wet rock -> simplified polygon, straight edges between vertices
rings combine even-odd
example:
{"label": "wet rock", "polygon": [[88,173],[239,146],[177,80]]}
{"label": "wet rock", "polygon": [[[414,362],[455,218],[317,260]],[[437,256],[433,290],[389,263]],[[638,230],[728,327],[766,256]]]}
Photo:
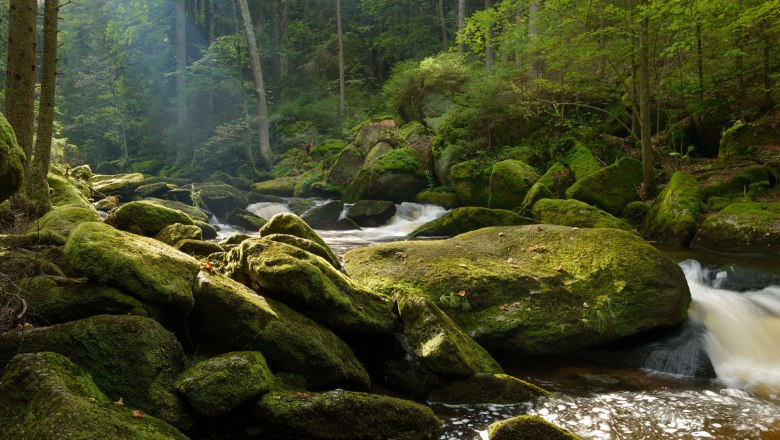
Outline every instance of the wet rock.
{"label": "wet rock", "polygon": [[179,211],[155,204],[143,201],[138,201],[125,204],[118,208],[113,214],[113,222],[118,229],[149,237],[155,237],[164,229],[172,224],[192,225],[193,221],[188,215],[183,212]]}
{"label": "wet rock", "polygon": [[154,238],[157,240],[167,244],[173,246],[180,241],[185,239],[198,240],[202,240],[202,229],[195,225],[186,225],[179,223],[174,223],[163,228]]}
{"label": "wet rock", "polygon": [[344,203],[340,201],[331,201],[313,208],[309,210],[301,216],[301,219],[311,227],[311,228],[323,230],[332,230],[334,225],[339,219],[344,207]]}
{"label": "wet rock", "polygon": [[564,200],[560,199],[543,199],[535,203],[532,212],[533,217],[537,220],[542,223],[585,228],[611,228],[627,230],[632,230],[631,226],[619,219],[597,208],[580,201],[571,199]]}
{"label": "wet rock", "polygon": [[174,246],[174,248],[186,254],[199,259],[203,259],[214,253],[224,252],[224,249],[219,245],[211,241],[184,239],[177,242]]}
{"label": "wet rock", "polygon": [[441,217],[431,221],[419,227],[409,235],[410,238],[419,237],[435,237],[452,236],[486,227],[497,226],[506,226],[525,225],[535,223],[534,220],[522,217],[511,211],[505,210],[474,207],[461,207],[446,213]]}
{"label": "wet rock", "polygon": [[235,225],[250,231],[257,231],[268,222],[267,221],[253,213],[243,209],[236,209],[230,213],[227,219],[229,224]]}
{"label": "wet rock", "polygon": [[578,178],[577,182],[566,191],[566,198],[579,200],[601,209],[613,215],[618,216],[622,214],[625,206],[629,203],[640,199],[637,190],[642,182],[642,171],[640,162],[630,158],[623,158],[616,163],[600,170],[583,178]]}
{"label": "wet rock", "polygon": [[697,228],[697,219],[703,208],[700,198],[698,182],[690,175],[680,172],[676,172],[648,212],[642,227],[643,232],[649,239],[677,246],[687,246],[693,238]]}
{"label": "wet rock", "polygon": [[381,156],[371,163],[364,166],[346,190],[342,199],[346,202],[355,202],[362,199],[387,200],[397,203],[413,200],[415,196],[427,186],[426,175],[422,163],[420,153],[412,148],[400,148],[391,151]]}
{"label": "wet rock", "polygon": [[520,416],[492,424],[488,429],[489,433],[489,440],[578,440],[578,437],[550,423],[538,416]]}
{"label": "wet rock", "polygon": [[396,211],[395,203],[391,201],[369,200],[360,200],[350,207],[347,214],[347,218],[351,219],[358,225],[362,227],[377,227],[383,225],[395,215]]}
{"label": "wet rock", "polygon": [[144,182],[144,176],[140,173],[134,173],[130,174],[100,175],[95,175],[89,179],[88,183],[94,192],[104,197],[109,196],[119,196],[123,198],[129,198],[135,194],[135,190]]}
{"label": "wet rock", "polygon": [[242,191],[221,181],[209,182],[201,183],[196,186],[197,195],[207,209],[219,218],[225,218],[232,211],[239,208],[244,209],[248,204],[247,200]]}
{"label": "wet rock", "polygon": [[550,393],[534,385],[511,376],[503,374],[476,374],[474,376],[456,381],[434,391],[429,397],[429,401],[455,405],[474,404],[515,404],[527,402]]}
{"label": "wet rock", "polygon": [[691,246],[723,251],[760,252],[771,254],[780,255],[780,203],[735,203],[710,216],[699,226]]}

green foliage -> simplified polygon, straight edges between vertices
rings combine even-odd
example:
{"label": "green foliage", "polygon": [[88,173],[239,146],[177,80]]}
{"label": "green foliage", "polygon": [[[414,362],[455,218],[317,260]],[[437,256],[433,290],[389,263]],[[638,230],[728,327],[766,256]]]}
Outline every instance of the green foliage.
{"label": "green foliage", "polygon": [[455,292],[449,292],[444,294],[439,298],[439,302],[445,307],[449,309],[459,309],[465,312],[471,310],[472,306],[466,296],[467,296],[466,292],[462,291],[457,293]]}

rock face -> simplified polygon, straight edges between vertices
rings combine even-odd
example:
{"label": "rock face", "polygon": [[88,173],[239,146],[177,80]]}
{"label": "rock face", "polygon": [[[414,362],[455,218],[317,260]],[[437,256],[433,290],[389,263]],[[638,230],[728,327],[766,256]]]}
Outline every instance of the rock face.
{"label": "rock face", "polygon": [[197,240],[203,240],[203,232],[201,228],[195,225],[187,225],[176,223],[167,226],[158,233],[154,238],[157,240],[172,246],[184,239]]}
{"label": "rock face", "polygon": [[735,203],[710,216],[699,227],[690,246],[718,250],[722,250],[759,252],[780,255],[780,203]]}
{"label": "rock face", "polygon": [[0,202],[7,199],[18,190],[23,180],[25,156],[23,150],[18,144],[15,135],[11,126],[4,116],[0,114]]}
{"label": "rock face", "polygon": [[325,230],[332,230],[338,220],[344,208],[344,203],[340,201],[331,201],[313,208],[309,210],[301,216],[301,219],[311,227],[311,228]]}
{"label": "rock face", "polygon": [[152,198],[148,198],[143,200],[145,202],[168,208],[174,210],[180,211],[186,214],[194,221],[208,222],[209,218],[207,213],[201,209],[180,201]]}
{"label": "rock face", "polygon": [[573,144],[563,157],[562,156],[561,162],[573,171],[575,180],[580,180],[598,172],[601,170],[598,160],[594,157],[591,151],[585,146],[579,142],[573,141]]}
{"label": "rock face", "polygon": [[323,258],[327,261],[337,270],[341,270],[341,263],[338,259],[334,259],[330,250],[313,241],[295,236],[286,234],[271,234],[263,237],[268,240],[284,243],[298,248]]}
{"label": "rock face", "polygon": [[490,208],[501,209],[513,209],[521,206],[526,194],[533,185],[540,177],[534,168],[521,161],[513,160],[507,160],[494,164],[490,178],[490,194],[488,204]]}
{"label": "rock face", "polygon": [[511,226],[532,224],[533,220],[522,217],[511,211],[505,210],[474,207],[461,207],[448,212],[438,219],[429,222],[419,227],[409,235],[410,238],[417,237],[433,237],[454,236],[463,233],[491,226]]}
{"label": "rock face", "polygon": [[489,440],[578,440],[578,437],[548,422],[544,419],[538,416],[520,416],[492,424],[489,428]]}
{"label": "rock face", "polygon": [[591,206],[586,203],[571,199],[566,200],[558,199],[543,199],[535,203],[532,212],[532,216],[537,220],[542,223],[585,228],[613,228],[627,230],[633,229],[627,223],[595,207]]}
{"label": "rock face", "polygon": [[665,243],[680,246],[687,246],[692,240],[697,228],[697,219],[702,210],[698,182],[690,175],[680,172],[676,172],[648,212],[643,224],[643,232],[648,238]]}
{"label": "rock face", "polygon": [[472,160],[464,162],[458,163],[452,166],[450,172],[450,179],[452,188],[464,205],[479,206],[487,207],[489,203],[491,167],[478,160]]}
{"label": "rock face", "polygon": [[347,202],[355,202],[362,199],[389,200],[398,203],[414,200],[414,197],[427,186],[420,153],[412,148],[399,148],[391,151],[379,157],[370,164],[364,166],[346,190],[343,200]]}
{"label": "rock face", "polygon": [[396,214],[396,205],[391,201],[367,200],[360,200],[351,207],[346,216],[358,225],[362,227],[377,227],[385,224],[391,218]]}
{"label": "rock face", "polygon": [[256,183],[252,185],[252,191],[257,194],[270,195],[282,197],[290,197],[294,195],[295,189],[295,178],[289,177],[284,177],[280,178],[262,182]]}
{"label": "rock face", "polygon": [[364,153],[357,148],[352,147],[348,147],[340,153],[335,163],[331,168],[328,174],[327,180],[329,184],[335,185],[339,185],[346,187],[357,175],[364,163]]}
{"label": "rock face", "polygon": [[618,216],[622,214],[625,207],[628,203],[639,200],[637,190],[642,182],[641,162],[628,158],[623,158],[616,163],[583,178],[578,178],[577,182],[566,191],[566,197],[570,199],[576,199],[597,207],[613,215]]}
{"label": "rock face", "polygon": [[128,198],[135,194],[135,190],[142,184],[144,177],[142,173],[134,173],[130,174],[106,175],[94,175],[89,179],[88,183],[94,192],[102,197],[109,196],[119,196],[124,198]]}
{"label": "rock face", "polygon": [[311,389],[325,389],[333,387],[366,390],[369,386],[368,374],[347,345],[330,331],[285,305],[259,295],[244,285],[223,276],[200,272],[194,292],[196,299],[195,306],[189,317],[190,326],[194,339],[206,350],[254,350],[262,352],[273,369],[278,372],[291,372],[303,376]]}
{"label": "rock face", "polygon": [[262,354],[258,352],[232,352],[217,356],[193,365],[180,375],[176,382],[176,389],[199,414],[214,417],[229,412],[239,405],[252,399],[256,399],[271,388],[273,377]]}
{"label": "rock face", "polygon": [[188,438],[171,426],[153,417],[133,418],[131,408],[117,405],[100,391],[90,375],[63,356],[49,352],[16,355],[11,361],[0,379],[0,438],[49,438],[88,439],[101,438],[144,439],[184,439]]}
{"label": "rock face", "polygon": [[293,214],[287,213],[278,214],[271,218],[269,222],[261,228],[260,232],[263,237],[273,234],[281,234],[290,235],[309,240],[319,245],[328,253],[328,261],[338,261],[338,257],[335,254],[320,236],[308,225],[300,218]]}
{"label": "rock face", "polygon": [[84,223],[73,231],[65,248],[65,255],[70,264],[93,280],[101,283],[118,287],[132,294],[143,301],[168,307],[182,314],[186,314],[192,307],[193,301],[191,290],[199,267],[198,261],[156,240],[124,232],[102,223]]}
{"label": "rock face", "polygon": [[527,216],[531,216],[534,205],[539,201],[543,199],[555,199],[554,195],[546,185],[540,182],[538,182],[533,185],[526,195],[520,208],[521,209],[515,210],[522,215]]}
{"label": "rock face", "polygon": [[47,213],[35,224],[31,225],[30,232],[40,229],[47,229],[62,235],[67,235],[80,224],[90,222],[102,222],[102,218],[92,206],[86,207],[82,207],[74,205],[66,205],[55,209]]}
{"label": "rock face", "polygon": [[235,209],[228,216],[228,222],[233,225],[235,225],[250,231],[256,231],[266,224],[266,220],[249,211],[242,209]]}
{"label": "rock face", "polygon": [[515,404],[529,401],[548,394],[547,392],[531,384],[511,376],[503,374],[478,374],[472,377],[456,381],[431,393],[428,400],[435,402],[450,404]]}
{"label": "rock face", "polygon": [[149,237],[154,237],[168,226],[175,224],[192,225],[193,223],[192,219],[183,212],[143,201],[138,201],[125,204],[118,208],[114,213],[113,220],[117,227],[122,230]]}
{"label": "rock face", "polygon": [[89,188],[82,183],[54,173],[49,173],[47,180],[52,193],[52,205],[59,207],[69,205],[85,208],[93,208],[85,194],[89,194]]}
{"label": "rock face", "polygon": [[6,333],[0,337],[0,365],[5,365],[15,354],[51,351],[65,355],[74,363],[89,373],[99,388],[113,401],[123,398],[128,406],[140,408],[180,428],[188,418],[181,401],[173,394],[173,381],[183,369],[185,359],[182,348],[175,337],[154,320],[142,317],[102,315],[86,319],[20,333]]}
{"label": "rock face", "polygon": [[244,209],[248,204],[247,200],[243,193],[239,189],[222,182],[217,181],[198,184],[196,187],[198,196],[208,210],[220,218],[225,218],[232,211],[238,208]]}
{"label": "rock face", "polygon": [[404,440],[436,439],[441,429],[441,422],[428,407],[412,402],[391,397],[337,390],[324,393],[305,393],[306,398],[302,398],[297,391],[273,391],[266,394],[257,404],[254,411],[257,418],[268,422],[279,430],[312,439],[335,440],[351,438],[370,440],[400,439]]}
{"label": "rock face", "polygon": [[[638,237],[628,232],[611,229],[575,229],[559,226],[532,225],[512,227],[495,227],[467,233],[448,240],[391,243],[350,251],[345,256],[345,266],[354,279],[370,288],[391,290],[396,284],[418,289],[444,309],[463,330],[486,348],[510,350],[515,354],[550,354],[565,353],[616,340],[645,331],[674,326],[685,320],[690,294],[683,273],[674,262]],[[465,293],[470,307],[448,299],[460,291]]]}

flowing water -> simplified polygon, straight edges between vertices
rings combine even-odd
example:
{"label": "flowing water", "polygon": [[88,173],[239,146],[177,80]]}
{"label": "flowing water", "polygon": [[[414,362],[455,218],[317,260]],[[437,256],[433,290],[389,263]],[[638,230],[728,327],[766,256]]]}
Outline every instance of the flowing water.
{"label": "flowing water", "polygon": [[[698,438],[780,440],[780,259],[764,257],[723,255],[667,250],[667,254],[680,261],[692,294],[688,321],[676,334],[634,349],[631,362],[624,362],[625,353],[617,351],[590,358],[548,361],[535,365],[507,363],[506,370],[513,375],[541,386],[554,394],[537,402],[512,405],[432,406],[446,423],[442,439],[487,439],[487,427],[493,422],[524,414],[538,415],[587,439],[694,439]],[[385,226],[354,231],[317,231],[340,254],[352,248],[401,239],[418,226],[443,214],[444,208],[406,203],[398,206],[397,215]],[[248,209],[265,218],[270,213],[289,211],[283,204],[257,204]],[[229,227],[219,233],[224,236],[235,230]],[[637,366],[636,356],[643,360]]]}

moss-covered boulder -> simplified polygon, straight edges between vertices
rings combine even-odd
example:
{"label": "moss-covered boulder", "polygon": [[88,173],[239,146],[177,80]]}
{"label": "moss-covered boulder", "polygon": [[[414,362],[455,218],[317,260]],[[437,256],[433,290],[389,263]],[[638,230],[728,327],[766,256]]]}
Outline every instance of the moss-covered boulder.
{"label": "moss-covered boulder", "polygon": [[180,211],[186,214],[194,221],[209,222],[209,216],[207,212],[199,208],[180,201],[154,198],[147,198],[142,201],[152,204],[165,207],[170,209]]}
{"label": "moss-covered boulder", "polygon": [[154,197],[156,198],[163,197],[170,191],[176,188],[175,185],[164,182],[156,182],[154,183],[144,184],[138,187],[135,192],[139,196],[143,198]]}
{"label": "moss-covered boulder", "polygon": [[489,205],[490,193],[490,179],[492,167],[479,160],[471,160],[453,165],[450,171],[451,186],[453,190],[458,196],[461,203],[465,205],[486,207]]}
{"label": "moss-covered boulder", "polygon": [[83,223],[94,222],[103,222],[102,218],[92,206],[87,207],[83,207],[76,205],[66,205],[54,209],[47,213],[36,222],[29,227],[28,232],[34,232],[41,229],[47,229],[61,235],[67,236],[74,229],[79,225]]}
{"label": "moss-covered boulder", "polygon": [[532,216],[534,204],[543,199],[554,199],[555,197],[551,190],[543,183],[538,182],[531,187],[531,188],[527,193],[522,203],[520,208],[516,211],[524,216]]}
{"label": "moss-covered boulder", "polygon": [[318,256],[326,260],[337,270],[341,270],[341,262],[337,259],[333,259],[332,253],[321,245],[313,241],[288,234],[271,234],[263,237],[268,240],[284,243],[298,248]]}
{"label": "moss-covered boulder", "polygon": [[488,204],[490,208],[499,209],[513,209],[521,206],[525,196],[530,189],[540,176],[534,168],[523,162],[511,159],[499,162],[493,165],[489,182],[490,188],[490,192]]}
{"label": "moss-covered boulder", "polygon": [[219,218],[225,218],[232,211],[238,208],[244,208],[249,204],[243,192],[235,187],[220,181],[214,181],[197,184],[196,187],[197,195],[199,199],[207,209]]}
{"label": "moss-covered boulder", "polygon": [[734,123],[731,127],[724,131],[720,141],[718,156],[719,160],[723,162],[732,162],[742,158],[751,158],[755,156],[756,151],[760,148],[777,142],[778,136],[778,130],[780,130],[780,118],[775,113],[770,115],[757,121],[748,123],[741,120]]}
{"label": "moss-covered boulder", "polygon": [[697,219],[703,208],[700,198],[698,182],[691,175],[681,172],[676,172],[658,197],[645,218],[642,229],[645,236],[652,240],[679,246],[687,246],[693,238],[697,228]]}
{"label": "moss-covered boulder", "polygon": [[459,380],[438,389],[431,393],[428,400],[434,402],[457,405],[470,404],[514,404],[527,402],[542,396],[549,395],[546,391],[534,385],[511,376],[503,374],[478,374],[471,377]]}
{"label": "moss-covered boulder", "polygon": [[392,118],[388,117],[384,118],[377,118],[365,121],[352,129],[355,134],[354,145],[365,153],[368,153],[374,146],[381,142],[387,142],[394,143],[396,142],[398,127]]}
{"label": "moss-covered boulder", "polygon": [[203,232],[201,228],[193,224],[189,225],[178,223],[174,223],[163,228],[154,238],[157,240],[172,246],[184,239],[199,240],[203,240]]}
{"label": "moss-covered boulder", "polygon": [[52,204],[57,207],[68,205],[86,208],[91,208],[92,206],[87,197],[90,192],[89,187],[70,178],[54,173],[50,172],[47,177],[47,181],[51,192]]}
{"label": "moss-covered boulder", "polygon": [[22,353],[32,353],[48,351],[62,354],[90,374],[100,389],[113,401],[123,399],[128,407],[141,409],[180,428],[188,426],[190,419],[180,400],[173,392],[173,382],[184,367],[185,359],[182,348],[176,338],[155,321],[149,318],[134,316],[103,315],[19,333],[13,332],[0,335],[0,365],[6,365],[15,354]]}
{"label": "moss-covered boulder", "polygon": [[444,207],[446,209],[452,209],[458,207],[460,204],[460,200],[456,194],[449,192],[442,192],[426,190],[419,193],[415,198],[415,202],[422,204],[435,205]]}
{"label": "moss-covered boulder", "polygon": [[199,266],[198,261],[156,240],[124,232],[102,223],[84,223],[73,231],[65,247],[65,255],[70,264],[93,280],[104,284],[118,287],[132,294],[143,301],[163,305],[184,314],[192,308],[193,300],[191,291]]}
{"label": "moss-covered boulder", "polygon": [[183,239],[178,242],[173,247],[185,254],[192,256],[199,259],[203,259],[214,253],[220,253],[226,250],[218,244],[211,241],[187,239]]}
{"label": "moss-covered boulder", "polygon": [[312,208],[303,214],[301,215],[301,219],[312,228],[323,230],[331,230],[339,219],[344,209],[344,203],[340,201],[331,201]]}
{"label": "moss-covered boulder", "polygon": [[362,199],[387,200],[397,203],[413,200],[416,195],[426,187],[427,183],[420,153],[412,148],[399,148],[391,151],[379,157],[373,162],[364,166],[346,190],[343,198],[344,202],[355,202]]}
{"label": "moss-covered boulder", "polygon": [[117,405],[100,391],[90,375],[62,355],[49,352],[16,355],[11,361],[0,379],[0,437],[23,439],[77,439],[114,438],[146,440],[159,439],[187,439],[178,430],[154,417],[146,416],[140,418],[131,416],[135,408]]}
{"label": "moss-covered boulder", "polygon": [[253,184],[251,188],[254,194],[271,195],[281,197],[290,197],[294,196],[296,180],[294,177],[281,177],[279,178]]}
{"label": "moss-covered boulder", "polygon": [[0,247],[19,248],[32,248],[38,246],[63,246],[67,240],[66,237],[48,229],[42,229],[22,234],[16,234],[0,235]]}
{"label": "moss-covered boulder", "polygon": [[473,207],[461,207],[448,212],[441,217],[424,224],[412,232],[408,237],[449,237],[491,226],[509,226],[524,225],[535,223],[532,219],[528,219],[508,210]]}
{"label": "moss-covered boulder", "polygon": [[393,146],[386,142],[380,142],[370,149],[370,151],[366,155],[364,162],[366,164],[372,163],[376,160],[381,156],[393,150]]}
{"label": "moss-covered boulder", "polygon": [[703,200],[718,196],[727,196],[734,195],[740,197],[748,193],[755,187],[768,187],[777,184],[778,180],[777,172],[769,166],[759,165],[753,165],[746,167],[730,170],[727,176],[722,177],[717,175],[712,178],[708,178],[707,174],[704,174],[705,181],[700,183],[700,191]]}
{"label": "moss-covered boulder", "polygon": [[351,333],[388,333],[394,326],[396,319],[393,309],[393,303],[389,297],[374,292],[354,282],[336,269],[326,260],[299,248],[282,243],[261,238],[247,240],[228,253],[224,273],[250,286],[255,286],[262,293],[284,302],[330,328]]}
{"label": "moss-covered boulder", "polygon": [[756,252],[780,255],[780,203],[735,203],[710,216],[700,225],[690,246],[724,251]]}
{"label": "moss-covered boulder", "polygon": [[533,217],[537,220],[542,223],[585,228],[613,228],[627,230],[632,230],[631,226],[622,220],[617,218],[598,208],[591,206],[586,203],[572,199],[542,199],[535,203],[531,212]]}
{"label": "moss-covered boulder", "polygon": [[[413,241],[384,244],[350,251],[345,254],[345,267],[355,280],[377,291],[393,291],[398,286],[416,288],[442,307],[465,332],[487,349],[511,350],[514,355],[566,353],[609,342],[646,331],[672,327],[686,319],[690,293],[681,269],[672,260],[632,233],[615,229],[575,229],[568,227],[545,225],[486,228],[439,241]],[[469,304],[465,306],[453,292],[464,292]]]}
{"label": "moss-covered boulder", "polygon": [[123,198],[129,198],[135,194],[135,190],[144,182],[144,176],[140,173],[133,173],[131,174],[101,175],[94,175],[89,179],[88,184],[92,188],[93,192],[103,197],[108,196],[119,196]]}
{"label": "moss-covered boulder", "polygon": [[347,213],[347,217],[353,221],[358,225],[362,227],[377,227],[383,225],[396,214],[396,207],[395,203],[391,201],[371,200],[360,200],[350,207]]}
{"label": "moss-covered boulder", "polygon": [[500,365],[480,346],[466,334],[444,313],[430,299],[418,294],[407,292],[397,299],[399,313],[403,326],[403,332],[416,358],[429,370],[443,377],[450,378],[468,377],[481,373],[502,373]]}
{"label": "moss-covered boulder", "polygon": [[25,155],[21,147],[18,145],[14,131],[10,124],[4,116],[0,113],[0,202],[6,200],[19,189],[24,178],[24,169]]}
{"label": "moss-covered boulder", "polygon": [[636,201],[628,204],[624,210],[623,217],[630,225],[638,227],[642,225],[650,210],[650,205],[646,202],[640,201]]}
{"label": "moss-covered boulder", "polygon": [[174,224],[193,225],[192,219],[183,212],[143,201],[126,203],[116,210],[113,215],[113,222],[118,229],[149,237],[155,237],[166,227]]}
{"label": "moss-covered boulder", "polygon": [[242,209],[236,209],[229,214],[227,219],[229,224],[238,226],[241,228],[251,231],[257,231],[268,222],[264,219],[249,211]]}
{"label": "moss-covered boulder", "polygon": [[327,251],[329,258],[326,260],[333,261],[339,261],[336,255],[325,242],[309,225],[296,215],[288,213],[281,213],[272,217],[267,224],[260,229],[260,233],[263,237],[274,234],[282,234],[291,235],[311,241],[323,247]]}
{"label": "moss-covered boulder", "polygon": [[213,240],[218,238],[218,232],[216,228],[208,223],[197,220],[193,220],[194,225],[198,227],[201,231],[203,240]]}
{"label": "moss-covered boulder", "polygon": [[355,178],[362,167],[364,163],[364,154],[360,149],[353,147],[347,147],[338,156],[335,162],[328,172],[327,182],[332,185],[338,185],[344,187],[348,186]]}
{"label": "moss-covered boulder", "polygon": [[539,416],[520,416],[495,423],[489,426],[488,430],[489,434],[489,440],[579,440],[579,437],[552,424]]}
{"label": "moss-covered boulder", "polygon": [[91,168],[87,163],[83,165],[77,166],[68,170],[67,174],[68,176],[78,180],[87,181],[92,178],[94,174]]}
{"label": "moss-covered boulder", "polygon": [[561,159],[561,163],[569,168],[573,172],[575,180],[580,180],[600,171],[601,167],[598,161],[589,149],[579,142],[570,140],[571,146]]}
{"label": "moss-covered boulder", "polygon": [[339,390],[320,393],[281,390],[270,392],[263,396],[257,404],[254,411],[256,417],[268,423],[277,430],[292,435],[314,439],[333,440],[359,439],[372,440],[396,439],[401,440],[431,440],[437,438],[441,430],[441,422],[428,407],[413,402],[385,396]]}
{"label": "moss-covered boulder", "polygon": [[220,355],[194,364],[181,374],[175,384],[177,390],[194,409],[198,414],[214,417],[229,412],[241,404],[257,398],[270,389],[273,382],[273,377],[261,352],[248,351],[250,352],[233,352]]}
{"label": "moss-covered boulder", "polygon": [[280,302],[261,296],[245,286],[225,276],[200,272],[194,291],[196,300],[194,308],[189,316],[190,329],[194,340],[203,350],[249,350],[262,352],[273,370],[277,372],[291,372],[303,376],[311,389],[325,389],[336,387],[364,390],[369,388],[368,374],[347,345],[330,331]]}
{"label": "moss-covered boulder", "polygon": [[120,203],[118,196],[108,196],[94,203],[95,208],[99,211],[108,212],[118,207]]}
{"label": "moss-covered boulder", "polygon": [[597,207],[615,216],[621,215],[626,205],[631,202],[639,199],[637,190],[642,182],[642,171],[640,162],[630,158],[624,158],[613,164],[583,178],[578,178],[577,182],[566,191],[566,197],[570,199],[576,199]]}

